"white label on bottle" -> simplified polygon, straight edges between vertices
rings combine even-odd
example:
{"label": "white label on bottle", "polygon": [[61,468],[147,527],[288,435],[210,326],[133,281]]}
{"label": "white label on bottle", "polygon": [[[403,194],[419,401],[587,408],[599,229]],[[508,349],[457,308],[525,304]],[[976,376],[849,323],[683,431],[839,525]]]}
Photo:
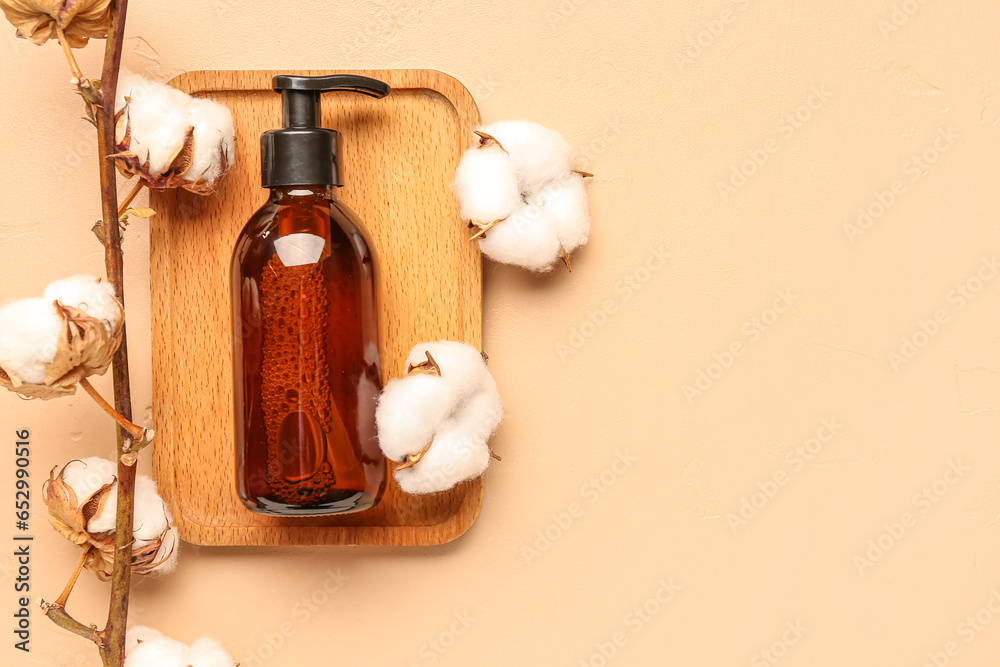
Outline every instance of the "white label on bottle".
{"label": "white label on bottle", "polygon": [[295,233],[278,238],[275,242],[275,248],[279,258],[286,267],[314,264],[321,258],[326,242],[322,237],[307,233]]}

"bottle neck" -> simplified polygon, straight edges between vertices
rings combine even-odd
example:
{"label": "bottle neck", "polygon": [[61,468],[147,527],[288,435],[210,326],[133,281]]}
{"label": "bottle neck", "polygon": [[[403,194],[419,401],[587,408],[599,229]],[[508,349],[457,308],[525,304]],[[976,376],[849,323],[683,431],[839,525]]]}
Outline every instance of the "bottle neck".
{"label": "bottle neck", "polygon": [[272,188],[270,192],[270,202],[287,205],[304,204],[315,205],[319,200],[326,201],[335,200],[339,197],[338,192],[339,188],[327,185],[318,185],[304,186],[297,185]]}
{"label": "bottle neck", "polygon": [[331,186],[286,186],[271,189],[271,202],[277,206],[276,216],[278,224],[278,238],[294,234],[307,234],[329,240],[330,231],[330,207],[337,199],[336,189]]}

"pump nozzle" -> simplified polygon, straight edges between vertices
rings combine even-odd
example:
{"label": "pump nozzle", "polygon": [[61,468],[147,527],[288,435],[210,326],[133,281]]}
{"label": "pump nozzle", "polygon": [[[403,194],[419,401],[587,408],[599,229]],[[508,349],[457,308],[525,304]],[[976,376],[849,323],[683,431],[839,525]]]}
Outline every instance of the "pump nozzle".
{"label": "pump nozzle", "polygon": [[341,185],[337,157],[338,135],[336,131],[317,126],[321,118],[320,93],[331,91],[355,92],[378,98],[387,97],[391,88],[382,81],[359,75],[337,74],[324,76],[275,75],[272,80],[272,88],[282,95],[283,115],[283,129],[266,132],[261,136],[262,184],[267,188],[296,185]]}

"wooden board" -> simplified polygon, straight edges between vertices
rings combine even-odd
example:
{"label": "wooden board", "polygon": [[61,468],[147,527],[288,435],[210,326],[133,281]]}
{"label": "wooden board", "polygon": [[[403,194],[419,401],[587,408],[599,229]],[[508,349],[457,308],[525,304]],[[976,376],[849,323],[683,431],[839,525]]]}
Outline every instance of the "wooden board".
{"label": "wooden board", "polygon": [[[281,97],[270,89],[271,76],[278,73],[315,75],[347,72],[331,71],[206,71],[183,74],[170,83],[179,89],[223,103],[233,111],[237,140],[235,165],[215,197],[202,197],[182,191],[154,192],[150,198],[157,215],[151,219],[151,261],[154,422],[158,434],[154,450],[154,474],[184,540],[202,545],[288,545],[292,544],[435,545],[453,540],[469,528],[479,512],[483,491],[480,479],[433,497],[407,496],[391,481],[380,505],[365,512],[331,517],[287,518],[258,515],[246,509],[237,497],[233,405],[230,261],[235,239],[250,216],[266,201],[268,192],[260,187],[259,135],[281,125]],[[323,95],[323,126],[341,131],[342,199],[359,214],[370,231],[384,268],[378,287],[380,302],[380,344],[384,381],[403,373],[405,357],[413,344],[447,338],[481,347],[482,272],[480,255],[461,222],[449,184],[462,151],[472,143],[480,115],[470,94],[458,81],[440,72],[419,70],[351,71],[385,81],[394,89],[388,98],[377,100],[348,92]]]}

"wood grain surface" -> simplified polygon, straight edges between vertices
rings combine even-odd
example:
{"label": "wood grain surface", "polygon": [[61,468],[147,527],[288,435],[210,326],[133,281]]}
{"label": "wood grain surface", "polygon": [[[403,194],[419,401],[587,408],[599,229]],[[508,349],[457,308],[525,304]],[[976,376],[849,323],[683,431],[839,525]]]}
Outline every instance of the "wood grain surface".
{"label": "wood grain surface", "polygon": [[[151,220],[151,263],[154,420],[158,435],[154,447],[154,474],[184,540],[202,545],[290,545],[294,544],[435,545],[453,540],[469,528],[479,512],[484,491],[480,479],[435,496],[406,496],[391,480],[380,506],[361,513],[326,517],[288,518],[259,515],[244,508],[237,495],[234,432],[230,261],[235,239],[250,216],[265,202],[268,192],[260,187],[259,135],[281,125],[280,96],[270,89],[271,76],[280,73],[315,75],[345,72],[333,71],[205,71],[182,74],[170,83],[179,89],[223,103],[233,111],[237,139],[235,164],[216,196],[202,197],[182,191],[153,192],[150,203],[157,213]],[[407,351],[421,341],[450,339],[482,347],[482,272],[479,252],[461,221],[449,184],[462,151],[472,143],[480,115],[470,94],[458,81],[440,72],[421,70],[350,71],[387,81],[394,91],[382,101],[350,93],[323,94],[323,126],[341,131],[342,199],[357,212],[370,231],[384,268],[379,280],[380,340],[384,380],[403,374]]]}

